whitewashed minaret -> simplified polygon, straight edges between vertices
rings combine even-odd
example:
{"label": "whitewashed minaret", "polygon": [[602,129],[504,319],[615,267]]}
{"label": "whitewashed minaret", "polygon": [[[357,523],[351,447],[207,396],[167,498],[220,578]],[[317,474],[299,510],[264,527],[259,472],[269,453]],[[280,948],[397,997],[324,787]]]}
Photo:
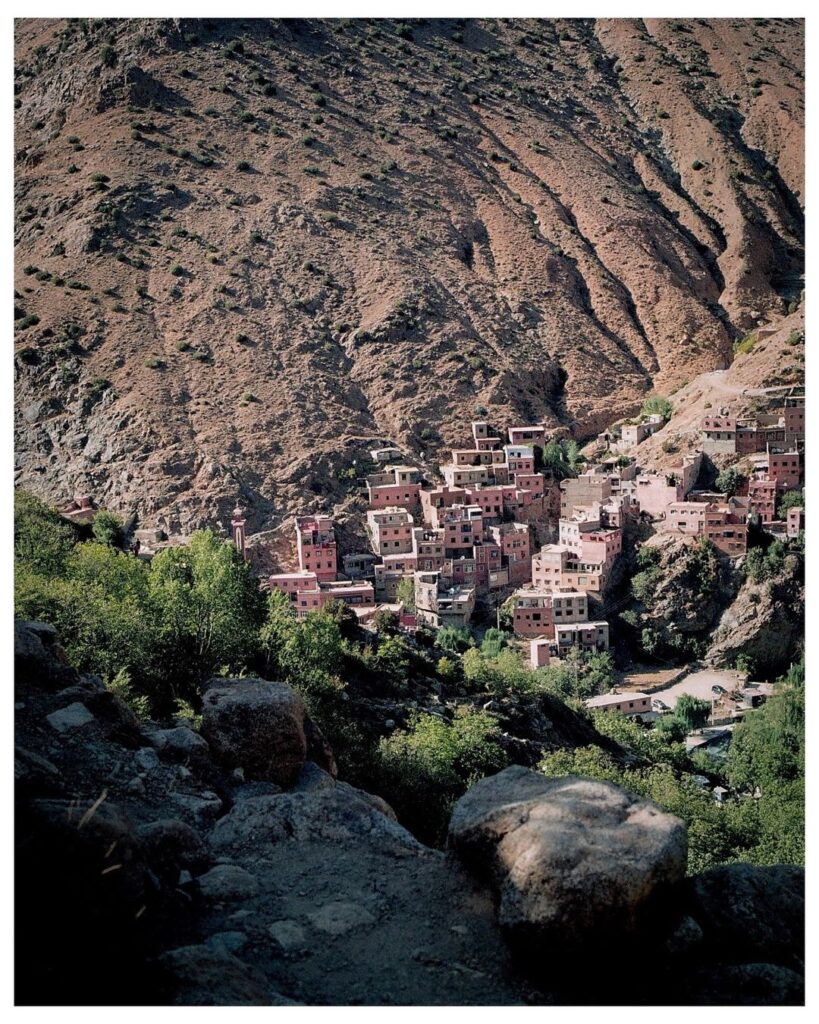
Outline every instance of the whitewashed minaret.
{"label": "whitewashed minaret", "polygon": [[245,528],[246,520],[243,509],[238,503],[234,511],[231,523],[233,539],[236,549],[246,561],[247,557],[245,546]]}

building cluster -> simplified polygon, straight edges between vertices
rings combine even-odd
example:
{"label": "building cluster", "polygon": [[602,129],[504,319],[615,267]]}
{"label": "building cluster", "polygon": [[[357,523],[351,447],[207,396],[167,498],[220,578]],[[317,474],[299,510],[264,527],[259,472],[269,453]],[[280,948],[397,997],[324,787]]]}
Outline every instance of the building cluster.
{"label": "building cluster", "polygon": [[777,412],[746,418],[732,417],[721,411],[720,415],[705,417],[701,422],[701,450],[707,455],[732,454],[743,456],[771,450],[780,451],[802,451],[804,446],[805,409],[803,395],[789,395],[784,398],[783,407]]}
{"label": "building cluster", "polygon": [[[746,553],[749,516],[756,514],[765,527],[795,535],[804,524],[803,509],[790,509],[786,524],[775,523],[777,497],[801,483],[804,434],[804,400],[788,397],[781,415],[755,422],[755,446],[765,436],[765,447],[743,492],[732,496],[696,490],[703,452],[686,455],[672,471],[651,473],[626,456],[609,458],[558,484],[542,461],[541,447],[549,440],[544,424],[509,427],[506,441],[484,421],[473,422],[470,445],[452,450],[450,459],[439,466],[441,483],[429,484],[418,467],[401,463],[401,451],[389,446],[370,453],[378,469],[366,478],[366,527],[371,550],[339,556],[333,520],[324,514],[298,517],[295,522],[298,570],[269,576],[268,585],[287,594],[301,617],[335,599],[347,603],[365,621],[382,605],[398,611],[405,626],[467,627],[479,603],[497,608],[508,600],[515,636],[529,641],[531,666],[540,667],[572,650],[605,651],[610,647],[609,625],[602,616],[602,599],[623,546],[624,529],[640,521],[653,523],[657,531],[707,539],[730,558]],[[750,444],[744,433],[738,443],[737,420],[708,418],[709,430],[732,433],[733,443]],[[770,431],[775,428],[784,448],[772,445]],[[649,430],[657,426],[652,417],[645,425]]]}

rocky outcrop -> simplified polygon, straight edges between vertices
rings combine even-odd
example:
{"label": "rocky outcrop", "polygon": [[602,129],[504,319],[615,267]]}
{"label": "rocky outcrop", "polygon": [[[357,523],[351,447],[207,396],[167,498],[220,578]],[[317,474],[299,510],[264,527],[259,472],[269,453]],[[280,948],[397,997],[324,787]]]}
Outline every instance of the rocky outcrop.
{"label": "rocky outcrop", "polygon": [[268,780],[287,786],[295,782],[304,763],[310,755],[335,774],[332,754],[316,726],[307,717],[301,696],[284,684],[253,678],[229,679],[217,678],[206,684],[203,705],[202,733],[210,745],[215,760],[226,768],[237,769],[249,780]]}
{"label": "rocky outcrop", "polygon": [[683,821],[611,784],[572,776],[552,779],[517,765],[476,783],[455,806],[449,828],[449,845],[467,864],[490,878],[499,900],[498,920],[518,949],[570,957],[634,941],[636,935],[648,932],[648,911],[659,894],[665,895],[684,877],[687,858],[687,836]]}
{"label": "rocky outcrop", "polygon": [[[17,1001],[22,1004],[316,1005],[500,1005],[559,1002],[794,1003],[802,999],[802,872],[735,865],[683,882],[685,834],[680,822],[612,786],[584,779],[552,780],[518,767],[479,783],[460,801],[452,821],[452,855],[423,846],[403,827],[383,800],[337,780],[289,743],[236,733],[236,750],[227,747],[228,732],[270,698],[273,707],[299,708],[298,698],[265,681],[243,680],[240,687],[218,683],[232,697],[217,741],[206,742],[195,730],[140,722],[93,677],[67,676],[62,690],[56,636],[38,624],[18,624],[16,671],[16,821]],[[621,986],[606,964],[637,948],[641,949],[641,986]],[[596,956],[593,985],[586,970],[590,954],[600,949],[599,935],[614,935],[606,956]],[[555,953],[556,938],[562,931],[571,959]],[[254,756],[267,778],[245,777]],[[505,938],[527,936],[527,956]],[[283,735],[300,735],[283,715]]]}
{"label": "rocky outcrop", "polygon": [[720,617],[712,634],[706,657],[717,665],[733,665],[740,654],[749,659],[755,671],[769,677],[773,677],[785,670],[793,659],[793,652],[803,643],[805,598],[804,585],[786,565],[776,578],[760,583],[746,580],[734,600]]}

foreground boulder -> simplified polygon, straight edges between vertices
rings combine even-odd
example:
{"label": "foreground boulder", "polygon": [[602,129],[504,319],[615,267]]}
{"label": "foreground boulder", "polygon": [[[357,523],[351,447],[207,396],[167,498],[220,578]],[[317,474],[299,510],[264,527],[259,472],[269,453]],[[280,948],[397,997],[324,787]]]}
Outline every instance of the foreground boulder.
{"label": "foreground boulder", "polygon": [[242,768],[246,779],[269,780],[286,787],[295,782],[306,759],[305,710],[301,697],[285,684],[252,678],[248,679],[216,679],[211,681],[204,696],[202,731],[216,760],[228,769]]}
{"label": "foreground boulder", "polygon": [[579,777],[549,778],[516,765],[477,783],[456,803],[449,829],[449,846],[473,869],[489,878],[499,898],[498,919],[512,942],[533,952],[534,946],[566,954],[581,948],[587,952],[643,930],[659,895],[685,876],[688,839],[683,821],[611,784]]}

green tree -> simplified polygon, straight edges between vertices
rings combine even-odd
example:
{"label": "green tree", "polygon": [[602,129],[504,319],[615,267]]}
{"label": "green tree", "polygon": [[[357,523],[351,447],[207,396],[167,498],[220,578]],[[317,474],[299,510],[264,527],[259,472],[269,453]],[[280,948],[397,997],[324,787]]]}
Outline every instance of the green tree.
{"label": "green tree", "polygon": [[508,759],[499,743],[500,731],[496,721],[488,714],[463,708],[456,715],[451,724],[436,715],[414,713],[407,727],[380,741],[377,754],[380,792],[394,807],[402,822],[424,841],[437,843],[442,841],[454,801],[477,779],[500,770],[507,765]]}
{"label": "green tree", "polygon": [[375,613],[372,619],[372,626],[379,635],[395,635],[399,629],[399,616],[393,611],[382,608]]}
{"label": "green tree", "polygon": [[31,494],[17,490],[14,496],[14,552],[16,562],[30,571],[50,575],[64,574],[65,564],[77,541],[78,535],[76,528],[57,513]]}
{"label": "green tree", "polygon": [[577,475],[569,460],[564,446],[558,441],[553,440],[542,447],[542,463],[544,468],[550,471],[555,479],[560,480]]}
{"label": "green tree", "polygon": [[717,491],[724,493],[729,497],[734,496],[744,482],[746,478],[736,467],[732,466],[722,471],[717,477],[715,484]]}
{"label": "green tree", "polygon": [[343,638],[349,640],[356,640],[359,634],[359,626],[358,619],[353,608],[343,601],[336,599],[332,599],[323,604],[323,612],[338,623]]}
{"label": "green tree", "polygon": [[749,712],[734,731],[727,759],[727,774],[732,786],[742,789],[752,790],[757,786],[764,790],[769,787],[791,782],[805,776],[805,698],[804,681],[798,677],[803,668],[802,662],[776,688],[775,692],[761,708]]}
{"label": "green tree", "polygon": [[804,493],[802,489],[791,490],[784,493],[779,500],[777,504],[777,516],[780,520],[785,518],[790,508],[804,508]]}
{"label": "green tree", "polygon": [[711,703],[707,700],[702,700],[684,693],[677,700],[672,716],[685,725],[687,732],[695,731],[702,728],[707,722],[711,713]]}
{"label": "green tree", "polygon": [[415,613],[415,600],[414,577],[403,577],[399,582],[397,588],[396,595],[399,602],[403,603],[405,611],[409,614]]}
{"label": "green tree", "polygon": [[672,403],[664,396],[656,394],[648,397],[644,401],[640,411],[640,417],[646,417],[658,414],[667,422],[671,417],[673,410]]}
{"label": "green tree", "polygon": [[123,542],[123,525],[121,519],[110,511],[100,510],[94,516],[92,528],[94,539],[100,543],[115,547],[121,547]]}
{"label": "green tree", "polygon": [[486,630],[480,649],[482,654],[488,657],[496,657],[506,645],[508,634],[501,630],[493,627]]}
{"label": "green tree", "polygon": [[469,629],[462,627],[444,626],[438,630],[436,638],[436,643],[439,648],[450,653],[460,653],[475,645]]}
{"label": "green tree", "polygon": [[151,563],[150,582],[151,597],[158,623],[158,647],[169,675],[180,682],[179,696],[195,695],[200,684],[224,666],[237,674],[259,655],[259,640],[264,612],[264,599],[249,566],[233,546],[206,529],[193,534],[189,545],[169,548],[156,555]]}

